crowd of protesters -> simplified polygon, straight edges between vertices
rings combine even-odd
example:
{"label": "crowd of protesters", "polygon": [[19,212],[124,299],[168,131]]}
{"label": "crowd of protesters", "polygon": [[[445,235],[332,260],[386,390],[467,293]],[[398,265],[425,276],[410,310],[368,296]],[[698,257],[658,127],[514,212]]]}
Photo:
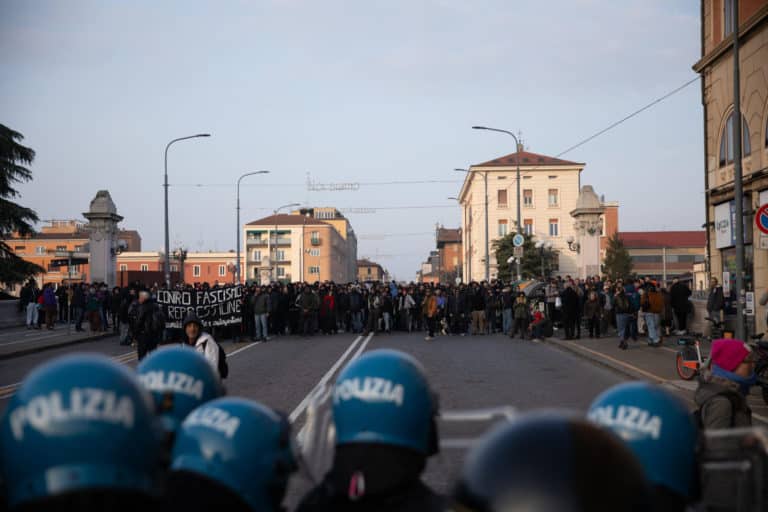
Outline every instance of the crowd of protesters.
{"label": "crowd of protesters", "polygon": [[[341,284],[328,282],[259,285],[246,284],[241,305],[242,323],[214,329],[216,337],[267,341],[277,336],[293,335],[302,336],[328,335],[342,332],[388,334],[393,331],[424,332],[427,340],[443,335],[483,335],[502,333],[517,338],[538,340],[562,330],[565,339],[593,338],[619,336],[621,348],[627,348],[627,340],[647,336],[649,345],[659,346],[662,336],[686,332],[688,318],[691,313],[690,290],[686,284],[675,279],[668,286],[645,278],[612,280],[597,276],[582,279],[560,276],[537,282],[523,292],[514,285],[499,280],[454,284],[375,282]],[[151,301],[163,286],[145,286],[137,282],[127,287],[109,288],[103,284],[45,285],[42,290],[31,280],[21,291],[20,304],[28,328],[54,327],[69,320],[77,331],[84,331],[83,325],[86,321],[92,334],[114,331],[125,345],[136,341],[131,326],[135,319],[140,290],[146,291]],[[707,308],[712,316],[722,307],[722,289],[715,281]],[[175,285],[174,289],[215,289],[226,284]],[[182,332],[169,331],[163,337],[183,336]]]}

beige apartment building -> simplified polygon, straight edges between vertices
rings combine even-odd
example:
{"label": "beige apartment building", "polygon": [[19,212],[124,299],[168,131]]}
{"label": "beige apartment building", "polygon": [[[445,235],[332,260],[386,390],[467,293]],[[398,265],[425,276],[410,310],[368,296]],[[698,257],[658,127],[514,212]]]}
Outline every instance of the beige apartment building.
{"label": "beige apartment building", "polygon": [[[735,283],[735,243],[734,224],[737,217],[734,206],[734,137],[732,129],[739,116],[734,115],[733,8],[733,0],[701,0],[701,59],[692,66],[701,76],[702,97],[705,137],[705,171],[707,246],[710,275],[732,287]],[[745,244],[745,272],[747,289],[764,290],[768,282],[768,237],[761,235],[754,222],[755,210],[768,202],[768,0],[740,0],[739,4],[740,80],[740,92],[742,135]],[[757,305],[755,317],[757,333],[765,330],[766,308]]]}
{"label": "beige apartment building", "polygon": [[286,282],[317,281],[353,282],[357,275],[357,238],[347,219],[336,208],[308,208],[285,214],[272,215],[244,225],[245,263],[244,280],[264,284],[274,281]]}
{"label": "beige apartment building", "polygon": [[[492,245],[494,241],[517,230],[516,172],[517,152],[487,162],[471,166],[462,186],[459,198],[462,209],[462,229],[463,271],[464,281],[482,281],[485,277],[485,244],[489,243],[490,278],[495,278],[499,272]],[[570,212],[575,208],[580,189],[580,174],[586,164],[563,160],[525,151],[520,151],[521,195],[521,210],[522,230],[538,239],[551,241],[559,256],[559,262],[553,262],[553,274],[577,274],[577,254],[569,250],[566,240],[575,233]],[[487,178],[489,239],[485,240],[485,217],[484,190]]]}

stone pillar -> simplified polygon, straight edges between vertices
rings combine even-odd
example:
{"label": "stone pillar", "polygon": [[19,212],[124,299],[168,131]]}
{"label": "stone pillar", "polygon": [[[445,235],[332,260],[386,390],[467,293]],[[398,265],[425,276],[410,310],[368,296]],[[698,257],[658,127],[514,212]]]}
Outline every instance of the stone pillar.
{"label": "stone pillar", "polygon": [[89,222],[86,227],[90,234],[89,241],[90,258],[89,263],[90,282],[105,282],[110,288],[116,285],[116,260],[118,249],[118,224],[124,218],[117,214],[116,207],[108,191],[100,190],[91,202],[89,211],[82,214]]}
{"label": "stone pillar", "polygon": [[588,276],[601,275],[600,234],[602,222],[601,218],[604,209],[599,198],[591,185],[586,185],[581,188],[575,209],[569,213],[574,218],[574,229],[577,235],[575,242],[579,246],[578,257],[578,277],[583,279]]}

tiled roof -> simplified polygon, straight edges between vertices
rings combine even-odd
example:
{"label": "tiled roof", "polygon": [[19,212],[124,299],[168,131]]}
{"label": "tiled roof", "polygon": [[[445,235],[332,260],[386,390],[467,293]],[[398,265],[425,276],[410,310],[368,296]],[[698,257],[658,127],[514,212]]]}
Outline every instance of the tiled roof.
{"label": "tiled roof", "polygon": [[663,247],[672,248],[692,248],[705,247],[706,243],[706,235],[705,231],[651,231],[647,232],[619,232],[618,235],[627,248],[659,248]]}
{"label": "tiled roof", "polygon": [[[520,151],[520,166],[582,166],[582,163],[573,162],[525,151]],[[473,165],[473,167],[505,167],[517,165],[517,153],[513,153],[482,163]]]}
{"label": "tiled roof", "polygon": [[357,261],[357,266],[367,266],[378,267],[382,268],[380,264],[371,261],[366,259],[360,259],[358,260]]}
{"label": "tiled roof", "polygon": [[280,226],[291,225],[330,225],[325,222],[313,218],[301,215],[279,214],[277,215],[272,215],[261,219],[255,220],[247,224],[249,226],[259,225],[272,226],[276,225]]}

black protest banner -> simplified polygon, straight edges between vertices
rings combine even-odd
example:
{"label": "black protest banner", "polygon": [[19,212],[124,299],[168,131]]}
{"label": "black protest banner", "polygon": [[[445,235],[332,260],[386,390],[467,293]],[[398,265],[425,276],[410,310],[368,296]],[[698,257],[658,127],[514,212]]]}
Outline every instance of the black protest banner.
{"label": "black protest banner", "polygon": [[157,292],[157,302],[165,315],[167,328],[181,328],[184,319],[188,314],[193,313],[198,317],[205,326],[224,326],[241,323],[241,301],[243,290],[243,286],[235,285],[206,290],[161,290]]}

